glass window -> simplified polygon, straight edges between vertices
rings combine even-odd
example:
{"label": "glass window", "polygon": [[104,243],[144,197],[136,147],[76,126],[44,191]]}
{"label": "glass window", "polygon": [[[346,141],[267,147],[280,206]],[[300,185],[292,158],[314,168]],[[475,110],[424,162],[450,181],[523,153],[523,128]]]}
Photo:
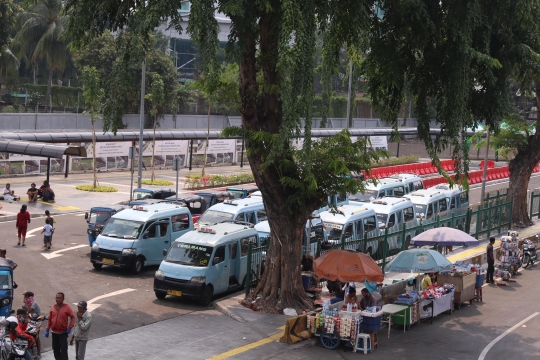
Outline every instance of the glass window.
{"label": "glass window", "polygon": [[379,227],[382,228],[387,226],[388,215],[387,214],[377,213],[377,220],[379,224]]}
{"label": "glass window", "polygon": [[168,233],[169,224],[167,223],[160,223],[159,225],[160,233],[160,237],[165,237]]}
{"label": "glass window", "polygon": [[267,219],[267,215],[265,210],[258,210],[257,213],[257,221],[259,222],[266,221]]}
{"label": "glass window", "polygon": [[387,189],[385,192],[386,196],[393,196],[394,192],[394,189]]}
{"label": "glass window", "polygon": [[190,1],[182,1],[180,5],[180,9],[178,11],[181,16],[184,16],[189,14],[190,8]]}
{"label": "glass window", "polygon": [[469,198],[468,193],[464,192],[463,191],[460,195],[460,203],[463,204],[464,204],[469,202]]}
{"label": "glass window", "polygon": [[386,191],[382,190],[380,191],[379,192],[377,198],[381,198],[385,196],[385,192]]}
{"label": "glass window", "polygon": [[343,231],[343,236],[349,237],[353,235],[353,226],[352,224],[348,224],[346,227],[344,233]]}
{"label": "glass window", "polygon": [[158,237],[158,233],[157,230],[160,224],[151,224],[151,225],[147,227],[143,235],[144,240],[145,239],[154,238]]}
{"label": "glass window", "polygon": [[218,261],[214,263],[214,265],[223,262],[225,259],[225,246],[223,245],[216,248],[214,256],[214,259],[218,258],[219,261],[215,260],[213,261]]}
{"label": "glass window", "polygon": [[361,220],[359,220],[354,223],[355,227],[355,232],[358,238],[360,238],[362,236],[363,232],[362,226],[363,224]]}
{"label": "glass window", "polygon": [[455,209],[456,207],[456,199],[457,198],[453,197],[451,199],[450,209]]}
{"label": "glass window", "polygon": [[367,232],[373,231],[376,230],[376,223],[375,218],[376,217],[373,216],[363,219],[363,223],[364,231]]}
{"label": "glass window", "polygon": [[233,220],[233,214],[231,213],[224,212],[212,210],[208,210],[200,217],[198,222],[202,224],[209,224],[220,223],[227,220]]}
{"label": "glass window", "polygon": [[179,214],[181,215],[176,215],[171,217],[172,225],[172,231],[175,232],[185,230],[189,228],[189,215],[187,214]]}
{"label": "glass window", "polygon": [[11,290],[12,288],[12,284],[13,284],[11,275],[9,271],[0,271],[0,289],[5,290]]}
{"label": "glass window", "polygon": [[324,222],[327,229],[327,232],[328,240],[339,240],[341,236],[343,228],[342,224],[337,224],[328,222]]}
{"label": "glass window", "polygon": [[394,226],[396,222],[396,218],[395,214],[391,214],[388,221],[388,227],[392,227]]}
{"label": "glass window", "polygon": [[415,187],[413,182],[409,183],[408,187],[409,189],[409,193],[415,191]]}
{"label": "glass window", "polygon": [[193,266],[201,266],[206,267],[207,265],[213,250],[213,247],[204,246],[178,242],[174,242],[165,259],[166,262],[176,263],[181,264]]}
{"label": "glass window", "polygon": [[427,211],[426,218],[429,218],[433,216],[433,204],[429,204],[427,208]]}
{"label": "glass window", "polygon": [[426,205],[418,204],[414,204],[414,206],[416,214],[425,216],[427,207]]}
{"label": "glass window", "polygon": [[310,243],[315,243],[320,240],[322,241],[324,238],[324,230],[322,225],[311,226]]}
{"label": "glass window", "polygon": [[439,200],[439,211],[442,212],[447,210],[447,200],[445,199],[441,199],[443,200]]}
{"label": "glass window", "polygon": [[257,240],[256,236],[249,236],[251,237],[241,239],[240,241],[241,245],[241,255],[242,257],[247,256],[248,252],[248,246],[251,242],[252,246],[256,246],[257,242]]}
{"label": "glass window", "polygon": [[235,243],[229,244],[229,247],[230,259],[236,259],[237,252],[237,248],[238,246],[237,242],[233,242]]}
{"label": "glass window", "polygon": [[92,211],[90,214],[89,220],[89,224],[102,225],[111,217],[111,212],[101,211]]}
{"label": "glass window", "polygon": [[134,201],[146,199],[151,199],[153,195],[151,192],[143,191],[138,191],[136,189],[133,193],[133,197],[132,200]]}
{"label": "glass window", "polygon": [[412,207],[410,207],[403,210],[404,216],[404,221],[407,222],[413,220],[414,220],[414,211]]}
{"label": "glass window", "polygon": [[369,201],[373,198],[374,200],[377,196],[378,192],[377,190],[365,190],[364,195],[360,192],[354,195],[349,196],[349,200],[356,201]]}
{"label": "glass window", "polygon": [[414,183],[415,190],[423,189],[424,187],[423,182],[420,180],[416,181]]}
{"label": "glass window", "polygon": [[[254,224],[256,223],[255,218],[255,213],[253,212],[249,212],[241,214],[234,220],[244,221],[249,223]],[[240,220],[240,218],[243,218],[243,220]]]}
{"label": "glass window", "polygon": [[125,220],[116,218],[112,218],[105,227],[103,231],[103,235],[111,237],[126,238],[130,238],[134,239],[138,238],[141,230],[144,223],[130,220]]}
{"label": "glass window", "polygon": [[401,196],[405,195],[405,191],[403,186],[398,186],[400,187],[395,187],[394,190],[394,196]]}
{"label": "glass window", "polygon": [[338,195],[337,193],[336,199],[337,197],[337,202],[340,203],[345,202],[347,199],[347,195],[344,193],[339,193]]}

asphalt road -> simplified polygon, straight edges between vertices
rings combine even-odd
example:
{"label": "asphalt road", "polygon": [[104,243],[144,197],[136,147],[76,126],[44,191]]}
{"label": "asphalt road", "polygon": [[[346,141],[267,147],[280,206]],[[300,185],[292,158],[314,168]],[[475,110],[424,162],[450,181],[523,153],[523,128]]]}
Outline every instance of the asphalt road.
{"label": "asphalt road", "polygon": [[[53,246],[50,252],[42,251],[43,238],[40,234],[44,222],[44,218],[33,219],[29,226],[29,231],[36,229],[27,240],[27,248],[16,247],[17,240],[15,222],[0,223],[0,232],[6,235],[0,241],[0,246],[7,249],[7,256],[19,264],[13,277],[19,286],[15,291],[14,309],[21,308],[23,299],[22,294],[28,290],[35,292],[35,298],[44,313],[54,304],[56,293],[60,291],[66,293],[66,301],[76,310],[75,304],[81,300],[89,301],[97,297],[117,292],[121,293],[93,301],[89,309],[100,303],[100,306],[92,310],[94,318],[91,335],[92,338],[102,337],[192,312],[205,309],[195,302],[185,299],[167,297],[164,301],[156,299],[153,290],[153,276],[158,266],[146,267],[140,275],[133,275],[116,268],[104,267],[102,271],[95,271],[90,262],[90,248],[88,244],[84,216],[74,215],[56,216],[57,222],[53,240]],[[42,337],[45,351],[51,347],[50,340]],[[43,255],[49,255],[49,260]]]}

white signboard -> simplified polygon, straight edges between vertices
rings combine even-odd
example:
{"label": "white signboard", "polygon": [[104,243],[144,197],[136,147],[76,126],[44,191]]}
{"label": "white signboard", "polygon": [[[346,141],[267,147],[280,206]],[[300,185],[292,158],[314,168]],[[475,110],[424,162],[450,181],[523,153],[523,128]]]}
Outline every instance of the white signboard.
{"label": "white signboard", "polygon": [[155,155],[159,155],[163,156],[168,155],[178,155],[182,154],[183,155],[187,154],[188,146],[189,141],[185,140],[172,140],[170,141],[156,141]]}
{"label": "white signboard", "polygon": [[[127,156],[129,151],[129,147],[131,146],[131,142],[97,142],[96,145],[96,156],[99,157]],[[90,142],[89,147],[89,151],[87,150],[88,157],[92,157],[92,146]]]}
{"label": "white signboard", "polygon": [[378,150],[387,150],[388,148],[387,137],[385,136],[370,136],[371,146],[373,149]]}
{"label": "white signboard", "polygon": [[236,140],[232,139],[234,140],[209,140],[209,146],[207,152],[210,153],[233,153],[235,150]]}

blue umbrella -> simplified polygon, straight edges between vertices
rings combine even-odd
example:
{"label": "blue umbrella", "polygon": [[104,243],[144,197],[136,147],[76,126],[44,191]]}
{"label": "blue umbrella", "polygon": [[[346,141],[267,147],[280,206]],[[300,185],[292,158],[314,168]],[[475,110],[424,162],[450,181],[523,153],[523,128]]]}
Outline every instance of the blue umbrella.
{"label": "blue umbrella", "polygon": [[431,229],[419,234],[410,240],[410,244],[415,245],[422,246],[426,245],[433,246],[437,245],[442,246],[475,246],[479,245],[479,241],[463,231],[454,228],[444,227],[440,227]]}
{"label": "blue umbrella", "polygon": [[453,269],[453,264],[445,257],[437,251],[425,249],[410,249],[401,252],[385,266],[385,271],[392,272],[398,272],[402,273],[406,272],[423,273],[450,271]]}

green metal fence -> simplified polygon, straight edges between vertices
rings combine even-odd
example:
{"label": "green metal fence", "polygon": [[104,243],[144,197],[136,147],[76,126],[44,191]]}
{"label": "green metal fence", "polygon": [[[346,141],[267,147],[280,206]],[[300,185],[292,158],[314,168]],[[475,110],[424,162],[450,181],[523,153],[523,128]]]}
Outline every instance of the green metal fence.
{"label": "green metal fence", "polygon": [[495,190],[487,193],[485,196],[485,201],[501,200],[506,201],[507,199],[508,192],[508,188],[505,189]]}
{"label": "green metal fence", "polygon": [[540,218],[540,189],[536,189],[531,192],[530,205],[530,209],[529,214],[531,219],[535,218],[533,217]]}
{"label": "green metal fence", "polygon": [[[383,268],[389,260],[400,252],[409,248],[411,238],[431,228],[446,227],[457,228],[469,234],[477,239],[499,233],[506,229],[510,229],[512,214],[512,200],[507,200],[502,197],[467,209],[459,209],[425,219],[416,219],[400,225],[367,233],[362,238],[348,237],[342,237],[340,242],[324,243],[318,242],[317,254],[322,254],[335,249],[348,249],[367,253]],[[246,280],[246,295],[257,285],[265,268],[266,253],[268,249],[268,243],[255,248],[250,244],[248,250],[248,261],[247,268],[251,269],[248,273]]]}

